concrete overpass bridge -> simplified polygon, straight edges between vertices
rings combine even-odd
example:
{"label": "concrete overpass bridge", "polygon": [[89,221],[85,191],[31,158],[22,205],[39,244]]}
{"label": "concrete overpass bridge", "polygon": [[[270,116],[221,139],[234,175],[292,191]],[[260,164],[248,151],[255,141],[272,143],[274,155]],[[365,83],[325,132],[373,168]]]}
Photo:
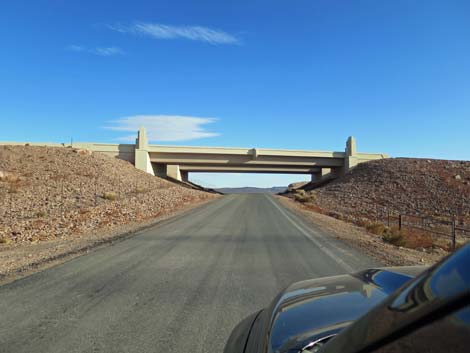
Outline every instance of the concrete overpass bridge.
{"label": "concrete overpass bridge", "polygon": [[[359,163],[389,157],[380,153],[357,153],[355,138],[349,137],[347,141],[345,151],[336,152],[332,151],[307,151],[252,148],[195,147],[150,145],[148,142],[145,128],[140,128],[135,144],[74,143],[73,147],[86,149],[106,154],[110,156],[126,160],[134,164],[136,168],[158,176],[172,178],[181,181],[188,181],[190,173],[210,172],[215,173],[266,173],[289,174],[310,174],[313,180],[318,180],[324,177],[338,177]],[[58,144],[46,144],[50,146],[62,146]],[[45,145],[39,143],[31,145]]]}
{"label": "concrete overpass bridge", "polygon": [[343,174],[351,168],[360,163],[377,159],[389,158],[386,154],[370,153],[357,153],[356,144],[354,137],[348,138],[344,152],[313,151],[285,150],[252,148],[191,147],[173,146],[158,146],[148,144],[145,128],[140,128],[134,149],[135,156],[134,163],[137,168],[159,176],[168,177],[182,181],[188,181],[190,173],[206,172],[215,173],[266,173],[289,174],[310,174],[313,180],[318,180],[326,176],[334,178]]}

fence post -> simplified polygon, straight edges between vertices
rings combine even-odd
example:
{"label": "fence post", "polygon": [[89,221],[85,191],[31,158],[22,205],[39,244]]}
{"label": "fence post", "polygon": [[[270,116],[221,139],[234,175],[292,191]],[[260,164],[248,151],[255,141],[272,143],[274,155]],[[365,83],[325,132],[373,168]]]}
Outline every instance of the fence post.
{"label": "fence post", "polygon": [[10,209],[9,215],[10,221],[10,227],[12,226],[13,222],[13,197],[11,192],[9,193]]}
{"label": "fence post", "polygon": [[61,218],[64,219],[64,181],[62,178],[61,189]]}
{"label": "fence post", "polygon": [[399,230],[403,229],[402,228],[402,214],[399,214],[398,223]]}
{"label": "fence post", "polygon": [[453,219],[451,224],[452,230],[452,245],[454,251],[456,248],[456,224],[455,219]]}

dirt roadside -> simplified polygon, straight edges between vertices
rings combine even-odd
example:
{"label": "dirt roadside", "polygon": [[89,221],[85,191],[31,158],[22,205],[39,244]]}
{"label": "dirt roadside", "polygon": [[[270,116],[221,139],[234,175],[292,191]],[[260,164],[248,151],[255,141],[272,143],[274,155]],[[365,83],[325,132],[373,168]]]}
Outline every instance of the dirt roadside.
{"label": "dirt roadside", "polygon": [[218,198],[207,198],[193,203],[182,205],[177,209],[161,215],[156,218],[120,225],[110,228],[97,230],[91,234],[83,235],[73,238],[61,239],[57,239],[28,244],[21,243],[15,244],[3,244],[0,247],[0,285],[2,285],[65,262],[82,255],[87,254],[99,248],[103,247],[139,234],[139,232],[156,225],[184,215],[189,212],[217,199]]}
{"label": "dirt roadside", "polygon": [[395,246],[382,241],[381,237],[370,233],[366,231],[362,228],[350,223],[345,222],[310,210],[303,205],[289,198],[281,196],[275,196],[283,205],[304,216],[304,218],[322,229],[324,233],[348,243],[353,247],[377,260],[387,266],[418,265],[432,265],[449,253],[441,249],[425,250],[418,250]]}

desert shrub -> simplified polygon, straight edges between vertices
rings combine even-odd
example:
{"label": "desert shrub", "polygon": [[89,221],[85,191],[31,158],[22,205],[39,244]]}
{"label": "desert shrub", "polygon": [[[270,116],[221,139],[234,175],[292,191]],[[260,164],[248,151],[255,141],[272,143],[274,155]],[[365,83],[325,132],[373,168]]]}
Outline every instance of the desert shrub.
{"label": "desert shrub", "polygon": [[113,201],[117,199],[117,194],[113,192],[105,192],[102,197],[103,199]]}
{"label": "desert shrub", "polygon": [[316,196],[313,192],[309,193],[305,192],[305,190],[297,190],[294,196],[295,201],[303,203],[314,203],[316,200]]}
{"label": "desert shrub", "polygon": [[45,211],[39,211],[36,213],[36,217],[41,218],[42,218],[47,216],[47,212]]}
{"label": "desert shrub", "polygon": [[309,196],[309,202],[316,202],[316,194],[312,191],[308,194]]}
{"label": "desert shrub", "polygon": [[373,222],[366,225],[366,229],[370,232],[377,235],[381,235],[384,234],[387,229],[387,227],[383,224],[379,222]]}
{"label": "desert shrub", "polygon": [[5,172],[0,172],[0,181],[2,182],[13,183],[17,183],[20,181],[20,177],[16,174]]}
{"label": "desert shrub", "polygon": [[384,242],[389,243],[393,245],[399,246],[403,246],[406,244],[406,240],[403,232],[396,228],[391,228],[393,229],[388,229],[383,233],[382,238]]}
{"label": "desert shrub", "polygon": [[367,228],[371,223],[371,221],[366,218],[361,218],[357,220],[356,223],[358,226]]}
{"label": "desert shrub", "polygon": [[0,237],[0,244],[4,244],[7,243],[7,239],[3,237]]}

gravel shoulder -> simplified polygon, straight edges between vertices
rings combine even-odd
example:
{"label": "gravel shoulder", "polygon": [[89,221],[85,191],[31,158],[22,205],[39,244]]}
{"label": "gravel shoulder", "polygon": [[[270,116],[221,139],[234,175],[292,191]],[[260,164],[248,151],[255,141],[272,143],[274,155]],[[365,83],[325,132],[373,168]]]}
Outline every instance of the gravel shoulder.
{"label": "gravel shoulder", "polygon": [[383,242],[380,236],[369,233],[362,228],[350,223],[345,222],[332,217],[315,212],[289,198],[280,196],[275,197],[286,207],[303,216],[312,226],[320,229],[322,233],[345,242],[354,248],[368,255],[387,266],[416,265],[430,265],[435,263],[449,253],[441,249],[434,249],[432,251],[421,251],[392,245]]}
{"label": "gravel shoulder", "polygon": [[110,245],[136,235],[149,228],[159,224],[182,217],[187,213],[196,209],[204,206],[208,203],[217,199],[217,197],[213,197],[182,205],[178,208],[161,215],[155,218],[133,222],[108,228],[101,228],[89,234],[82,234],[72,238],[51,240],[32,243],[0,244],[0,285],[5,284],[34,273],[68,261],[78,256],[84,255],[104,246]]}
{"label": "gravel shoulder", "polygon": [[136,169],[131,163],[95,152],[66,147],[24,146],[6,146],[0,146],[0,281],[7,280],[62,262],[72,257],[85,253],[98,246],[110,243],[127,236],[142,228],[162,221],[176,214],[218,198],[218,195],[171,182]]}

